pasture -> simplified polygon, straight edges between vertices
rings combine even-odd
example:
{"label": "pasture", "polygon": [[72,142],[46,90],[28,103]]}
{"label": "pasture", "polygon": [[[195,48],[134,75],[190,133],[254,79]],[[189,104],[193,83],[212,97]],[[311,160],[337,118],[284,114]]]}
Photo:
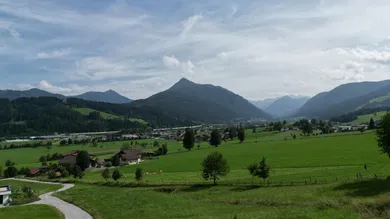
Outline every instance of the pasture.
{"label": "pasture", "polygon": [[45,205],[29,205],[25,206],[15,206],[4,208],[0,208],[0,218],[9,219],[37,219],[35,218],[44,219],[65,219],[64,215],[55,208],[51,206]]}
{"label": "pasture", "polygon": [[385,111],[381,111],[383,112],[380,112],[369,114],[358,116],[358,118],[350,123],[350,124],[355,125],[361,124],[363,123],[367,123],[367,125],[372,117],[374,121],[376,121],[381,120],[384,115],[386,115],[387,112]]}
{"label": "pasture", "polygon": [[105,119],[114,119],[118,118],[118,116],[104,112],[98,111],[93,109],[87,108],[72,108],[72,110],[76,111],[82,114],[83,115],[89,115],[89,113],[94,112],[99,112],[102,118]]}

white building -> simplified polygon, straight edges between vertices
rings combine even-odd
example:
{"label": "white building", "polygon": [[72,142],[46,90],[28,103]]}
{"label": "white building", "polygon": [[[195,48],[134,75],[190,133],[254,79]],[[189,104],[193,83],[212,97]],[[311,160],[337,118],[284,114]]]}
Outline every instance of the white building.
{"label": "white building", "polygon": [[12,202],[10,195],[11,197],[11,187],[9,186],[0,186],[0,208],[3,207],[8,206],[11,204],[11,200]]}

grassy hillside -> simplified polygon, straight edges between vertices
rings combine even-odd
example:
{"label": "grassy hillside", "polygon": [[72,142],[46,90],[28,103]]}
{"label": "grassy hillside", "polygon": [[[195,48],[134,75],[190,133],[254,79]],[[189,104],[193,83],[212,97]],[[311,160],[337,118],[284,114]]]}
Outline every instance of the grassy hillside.
{"label": "grassy hillside", "polygon": [[375,98],[369,101],[369,103],[375,103],[375,102],[379,103],[384,101],[390,99],[390,94],[387,95]]}
{"label": "grassy hillside", "polygon": [[29,205],[25,206],[15,206],[4,208],[0,208],[0,218],[13,219],[37,219],[35,218],[44,219],[65,219],[64,215],[55,208],[51,206],[45,205]]}
{"label": "grassy hillside", "polygon": [[350,123],[351,124],[358,124],[367,123],[367,125],[372,117],[374,119],[374,121],[378,121],[378,120],[382,119],[382,118],[387,112],[385,111],[381,111],[383,112],[380,112],[369,114],[358,116],[358,118]]}
{"label": "grassy hillside", "polygon": [[95,186],[78,185],[74,188],[58,194],[60,198],[76,204],[91,213],[94,218],[114,219],[137,218],[190,218],[203,219],[207,218],[230,219],[236,218],[243,219],[259,218],[264,219],[297,218],[327,218],[332,219],[336,218],[355,219],[363,218],[362,214],[370,215],[365,206],[370,204],[363,198],[356,198],[344,195],[348,190],[339,190],[336,185],[319,186],[314,185],[308,186],[268,187],[269,188],[245,186],[219,186],[215,187],[205,186],[169,186],[157,188],[115,188]]}
{"label": "grassy hillside", "polygon": [[83,115],[89,115],[89,113],[94,112],[99,112],[101,116],[105,119],[114,119],[118,118],[118,116],[111,114],[103,112],[88,108],[73,108],[73,110],[79,112]]}

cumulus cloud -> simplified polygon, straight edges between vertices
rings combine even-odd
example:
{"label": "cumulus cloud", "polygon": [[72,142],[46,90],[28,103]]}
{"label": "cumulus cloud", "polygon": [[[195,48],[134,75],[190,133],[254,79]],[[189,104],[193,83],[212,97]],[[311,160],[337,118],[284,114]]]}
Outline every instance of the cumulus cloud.
{"label": "cumulus cloud", "polygon": [[[122,91],[132,98],[142,98],[167,88],[183,76],[196,76],[195,82],[216,84],[227,88],[247,98],[260,99],[283,94],[313,95],[341,84],[353,81],[387,79],[390,68],[390,43],[389,37],[390,22],[382,22],[390,17],[390,2],[386,0],[379,0],[374,3],[362,0],[318,1],[299,1],[271,2],[244,0],[231,5],[222,0],[187,2],[185,7],[179,7],[171,2],[148,4],[151,0],[139,1],[129,1],[103,2],[90,9],[81,8],[69,1],[63,1],[55,4],[49,1],[7,0],[0,0],[0,13],[5,14],[0,24],[1,31],[9,35],[9,30],[3,27],[11,27],[17,31],[13,36],[0,39],[0,45],[7,46],[0,49],[1,55],[6,55],[7,59],[2,59],[0,74],[6,83],[15,83],[33,84],[43,78],[49,79],[56,78],[55,87],[76,90],[70,86],[74,84],[91,89],[113,89]],[[42,61],[37,63],[37,59],[44,59],[46,69],[42,71]],[[13,72],[15,77],[6,77],[9,72]],[[23,40],[15,40],[15,37],[20,37],[23,32]],[[67,55],[66,49],[58,48],[73,48]],[[94,0],[85,0],[87,5]],[[153,5],[152,9],[144,5]]]}
{"label": "cumulus cloud", "polygon": [[170,68],[168,69],[176,70],[180,71],[181,75],[184,77],[194,74],[195,65],[189,60],[185,62],[182,62],[173,56],[163,56],[162,60],[165,67]]}
{"label": "cumulus cloud", "polygon": [[39,83],[39,87],[42,89],[46,90],[50,92],[57,93],[71,93],[72,91],[72,89],[68,88],[61,87],[52,85],[52,84],[45,80],[43,80]]}

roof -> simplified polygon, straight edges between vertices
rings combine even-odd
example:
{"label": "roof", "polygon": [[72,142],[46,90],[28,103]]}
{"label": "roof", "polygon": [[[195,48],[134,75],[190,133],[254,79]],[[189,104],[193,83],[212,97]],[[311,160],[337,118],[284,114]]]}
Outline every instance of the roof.
{"label": "roof", "polygon": [[58,163],[60,164],[71,165],[76,165],[76,156],[74,155],[69,155],[71,156],[67,156],[60,160],[59,161]]}
{"label": "roof", "polygon": [[64,157],[71,155],[77,155],[79,152],[79,150],[73,150],[69,152],[63,154]]}
{"label": "roof", "polygon": [[118,153],[123,160],[131,161],[136,160],[140,159],[139,158],[142,154],[143,153],[142,150],[136,149],[130,149],[126,150],[122,150]]}
{"label": "roof", "polygon": [[41,171],[37,168],[30,168],[29,171],[30,169],[30,173],[34,175],[39,173]]}
{"label": "roof", "polygon": [[56,174],[56,177],[60,177],[61,175],[61,173],[59,172],[54,173]]}

